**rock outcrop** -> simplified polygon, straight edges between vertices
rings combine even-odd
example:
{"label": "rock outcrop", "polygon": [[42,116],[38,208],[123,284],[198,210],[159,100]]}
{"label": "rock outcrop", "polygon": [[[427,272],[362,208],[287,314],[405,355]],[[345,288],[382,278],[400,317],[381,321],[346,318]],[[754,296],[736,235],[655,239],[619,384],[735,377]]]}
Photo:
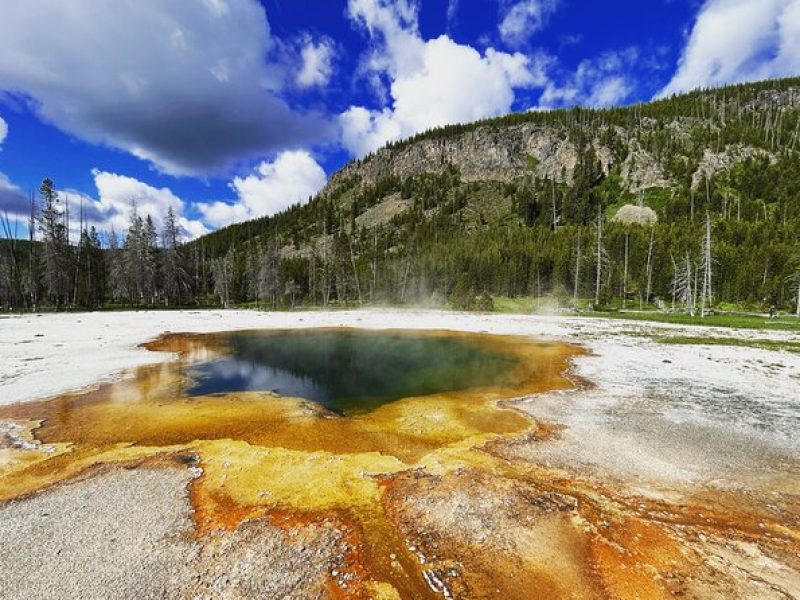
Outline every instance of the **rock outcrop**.
{"label": "rock outcrop", "polygon": [[638,225],[647,226],[656,224],[658,220],[656,212],[649,207],[626,204],[618,210],[612,219],[613,222],[629,225]]}
{"label": "rock outcrop", "polygon": [[628,190],[635,193],[648,189],[658,187],[669,187],[670,183],[666,179],[661,165],[653,155],[634,140],[630,145],[628,155],[621,167],[621,177]]}
{"label": "rock outcrop", "polygon": [[692,177],[692,188],[698,188],[706,177],[713,177],[717,172],[725,170],[736,164],[756,156],[767,156],[771,163],[774,163],[775,157],[761,150],[739,144],[727,146],[722,152],[714,152],[710,149],[706,149],[696,171]]}
{"label": "rock outcrop", "polygon": [[[509,181],[530,173],[570,184],[579,159],[578,150],[562,130],[531,124],[522,124],[507,127],[485,126],[450,138],[427,139],[399,148],[383,148],[365,159],[351,163],[332,177],[324,193],[333,191],[352,176],[359,176],[363,184],[373,184],[381,178],[392,175],[405,178],[427,172],[440,173],[451,164],[459,169],[462,182],[491,181]],[[603,170],[606,174],[615,163],[612,150],[596,141],[591,144]]]}
{"label": "rock outcrop", "polygon": [[[373,184],[388,175],[403,179],[424,173],[442,173],[450,164],[458,168],[462,182],[507,182],[529,175],[571,184],[580,159],[580,152],[569,127],[531,122],[508,124],[490,122],[449,135],[422,136],[416,140],[388,146],[363,159],[352,162],[331,177],[322,195],[330,195],[355,176],[363,186]],[[675,147],[693,146],[698,130],[715,138],[727,119],[751,117],[741,115],[757,110],[769,110],[776,121],[780,112],[800,104],[800,86],[783,90],[766,90],[748,102],[739,103],[738,98],[720,96],[708,101],[725,108],[718,120],[707,119],[703,110],[663,120],[643,116],[627,127],[607,123],[589,129],[587,141],[605,174],[617,168],[623,190],[635,194],[651,188],[670,188],[679,182],[670,180],[667,167],[670,149],[654,154],[649,140],[661,140],[665,131],[675,142]],[[692,185],[697,187],[705,176],[714,174],[748,158],[762,153],[773,158],[766,150],[736,143],[720,149],[706,147],[692,178]],[[685,152],[684,156],[687,161],[692,154]]]}

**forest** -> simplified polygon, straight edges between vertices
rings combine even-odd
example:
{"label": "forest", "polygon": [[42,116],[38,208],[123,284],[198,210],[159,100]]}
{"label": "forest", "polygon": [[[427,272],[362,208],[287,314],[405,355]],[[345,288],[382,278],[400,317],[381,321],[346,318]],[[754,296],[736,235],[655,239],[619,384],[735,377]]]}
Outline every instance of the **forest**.
{"label": "forest", "polygon": [[[480,128],[497,131],[529,121],[548,128],[573,144],[577,159],[570,175],[542,176],[533,157],[517,178],[465,180],[455,164],[402,176],[391,172],[369,182],[357,174],[374,156],[353,163],[347,177],[335,177],[317,197],[275,215],[231,226],[187,242],[171,210],[159,231],[151,217],[133,210],[127,232],[99,232],[80,221],[79,239],[70,239],[69,215],[53,181],[45,178],[31,206],[26,240],[14,234],[10,216],[3,216],[0,246],[0,302],[7,310],[88,309],[123,307],[238,306],[292,308],[301,306],[426,305],[491,311],[494,297],[535,297],[564,307],[647,308],[703,314],[715,310],[781,310],[800,315],[800,78],[707,90],[624,108],[520,113],[478,123],[448,126],[385,147],[389,157],[425,140],[449,139]],[[643,148],[663,175],[658,185],[632,190],[623,177],[623,166],[634,148]],[[631,222],[616,218],[621,207],[651,208],[655,221]],[[704,169],[705,157],[732,147],[741,148],[735,159]],[[614,158],[606,168],[597,153],[601,146]]]}

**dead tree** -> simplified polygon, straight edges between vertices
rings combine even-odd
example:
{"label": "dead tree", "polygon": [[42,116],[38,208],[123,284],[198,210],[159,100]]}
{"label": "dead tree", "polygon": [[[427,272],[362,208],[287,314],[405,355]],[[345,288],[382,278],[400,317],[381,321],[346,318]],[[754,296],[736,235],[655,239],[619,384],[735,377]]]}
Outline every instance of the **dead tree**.
{"label": "dead tree", "polygon": [[602,209],[598,208],[596,244],[596,271],[595,294],[594,303],[596,307],[600,302],[600,295],[602,283],[602,275],[604,267],[608,266],[609,260],[608,254],[603,246],[602,240],[603,230],[603,218]]}
{"label": "dead tree", "polygon": [[579,231],[577,239],[576,254],[576,263],[574,281],[574,292],[573,296],[574,302],[577,302],[578,298],[580,275],[581,251],[581,236]]}
{"label": "dead tree", "polygon": [[214,282],[214,291],[220,299],[223,308],[229,308],[230,302],[230,287],[233,276],[234,264],[234,255],[233,246],[225,255],[212,261],[212,271]]}
{"label": "dead tree", "polygon": [[675,272],[673,282],[673,287],[676,292],[677,296],[685,305],[686,309],[690,316],[694,316],[695,312],[694,279],[693,268],[689,254],[687,250],[683,263]]}
{"label": "dead tree", "polygon": [[795,315],[800,319],[800,259],[798,259],[796,272],[791,275],[787,278],[787,282],[795,289],[796,293],[796,310]]}
{"label": "dead tree", "polygon": [[712,267],[713,263],[710,214],[707,211],[705,233],[702,249],[701,263],[702,275],[701,308],[701,317],[706,316],[706,306],[711,304],[713,296],[712,281]]}
{"label": "dead tree", "polygon": [[624,309],[626,305],[627,295],[627,287],[629,264],[629,234],[627,231],[625,234],[624,257],[623,275],[622,296],[622,305]]}
{"label": "dead tree", "polygon": [[651,229],[650,237],[649,241],[646,265],[646,291],[645,300],[649,303],[652,290],[653,252],[654,246],[654,229]]}

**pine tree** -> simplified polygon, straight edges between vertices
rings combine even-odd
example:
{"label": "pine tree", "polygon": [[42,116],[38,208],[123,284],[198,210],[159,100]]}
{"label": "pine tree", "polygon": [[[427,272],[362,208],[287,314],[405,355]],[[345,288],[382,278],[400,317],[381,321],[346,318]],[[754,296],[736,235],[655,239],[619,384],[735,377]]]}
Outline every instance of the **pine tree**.
{"label": "pine tree", "polygon": [[158,233],[151,215],[148,214],[144,222],[144,227],[142,231],[142,237],[139,248],[141,259],[143,280],[142,285],[143,297],[147,299],[149,303],[155,303],[158,297],[160,288],[157,253],[158,239]]}
{"label": "pine tree", "polygon": [[258,273],[258,288],[260,296],[271,303],[273,310],[276,308],[278,297],[280,290],[280,258],[277,245],[274,240],[269,240],[265,247],[260,261],[260,265]]}
{"label": "pine tree", "polygon": [[109,237],[109,258],[108,262],[109,266],[108,272],[109,278],[109,290],[112,297],[116,300],[131,300],[131,293],[130,278],[126,267],[125,250],[120,247],[119,239],[114,229],[112,227]]}
{"label": "pine tree", "polygon": [[232,282],[235,268],[235,251],[233,245],[225,255],[212,261],[212,273],[214,281],[214,292],[220,299],[221,304],[225,309],[230,306]]}
{"label": "pine tree", "polygon": [[47,177],[40,186],[42,205],[38,220],[40,231],[43,237],[43,248],[42,263],[45,288],[49,298],[55,307],[59,307],[67,302],[69,291],[69,255],[70,251],[67,239],[67,230],[64,221],[64,213],[59,209],[60,200],[52,180]]}
{"label": "pine tree", "polygon": [[161,271],[163,296],[166,304],[179,304],[187,300],[191,288],[188,274],[184,266],[185,262],[182,249],[181,233],[172,207],[170,207],[165,220],[162,235]]}

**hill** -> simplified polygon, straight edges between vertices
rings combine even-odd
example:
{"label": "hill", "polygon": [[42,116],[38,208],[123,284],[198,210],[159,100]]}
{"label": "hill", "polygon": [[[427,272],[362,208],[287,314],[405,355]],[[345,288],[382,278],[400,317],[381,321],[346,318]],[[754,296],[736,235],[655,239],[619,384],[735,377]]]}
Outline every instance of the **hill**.
{"label": "hill", "polygon": [[[435,129],[389,145],[335,173],[316,198],[273,216],[233,225],[182,246],[173,214],[160,233],[147,215],[136,215],[124,237],[103,250],[98,233],[86,230],[75,247],[65,235],[65,216],[53,202],[40,244],[0,243],[0,303],[8,308],[202,305],[255,303],[272,306],[386,303],[443,305],[487,309],[500,300],[505,307],[521,298],[562,305],[615,307],[652,305],[695,312],[720,307],[798,310],[800,270],[800,77],[705,90],[634,106],[604,110],[576,109],[513,114],[490,120]],[[51,180],[42,185],[56,194]]]}
{"label": "hill", "polygon": [[[230,252],[232,300],[265,297],[326,304],[331,301],[444,302],[468,307],[480,294],[507,296],[554,294],[563,298],[588,296],[607,304],[618,298],[684,303],[701,295],[706,217],[711,224],[712,260],[710,302],[792,305],[792,280],[800,260],[800,78],[705,90],[634,106],[604,110],[581,109],[520,113],[479,122],[436,129],[390,145],[334,174],[323,191],[309,203],[270,217],[230,226],[194,242],[213,258]],[[279,284],[258,285],[276,276],[256,271],[270,252],[276,256]],[[643,226],[623,216],[648,213]]]}

